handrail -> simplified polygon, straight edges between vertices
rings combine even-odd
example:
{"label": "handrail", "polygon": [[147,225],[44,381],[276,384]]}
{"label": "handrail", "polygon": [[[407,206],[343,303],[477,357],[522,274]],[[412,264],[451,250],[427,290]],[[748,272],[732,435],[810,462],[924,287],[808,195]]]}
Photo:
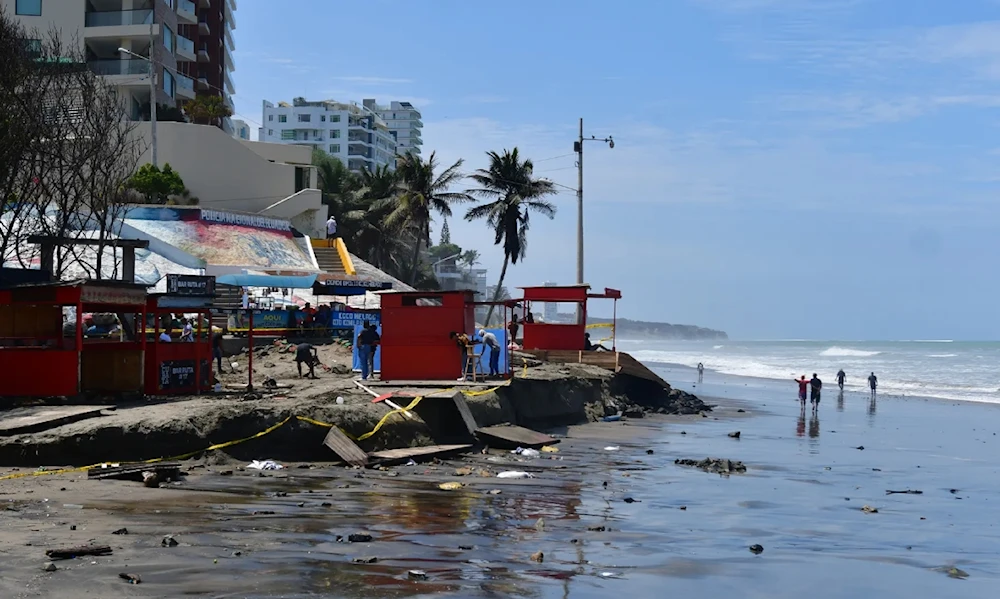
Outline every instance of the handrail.
{"label": "handrail", "polygon": [[337,250],[346,274],[352,276],[356,275],[356,270],[353,264],[353,261],[342,238],[337,237],[335,240]]}

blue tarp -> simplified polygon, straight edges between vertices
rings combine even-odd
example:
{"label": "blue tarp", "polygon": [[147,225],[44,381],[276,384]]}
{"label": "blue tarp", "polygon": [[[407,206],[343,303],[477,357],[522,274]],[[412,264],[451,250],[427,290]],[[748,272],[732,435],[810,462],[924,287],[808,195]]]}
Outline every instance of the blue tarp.
{"label": "blue tarp", "polygon": [[299,276],[281,275],[237,274],[229,274],[216,277],[216,283],[244,287],[270,287],[296,289],[311,289],[317,278],[316,274]]}
{"label": "blue tarp", "polygon": [[[507,332],[503,329],[486,329],[495,335],[501,346],[499,362],[499,373],[507,373],[507,353],[504,349],[507,345]],[[483,356],[478,362],[478,374],[489,374],[489,358],[491,350],[482,343],[475,346],[475,353]],[[360,373],[361,365],[356,344],[353,345],[353,370]],[[379,347],[375,354],[375,372],[381,372],[381,352]],[[355,325],[353,340],[356,340],[362,329],[362,325]],[[462,366],[458,353],[456,351],[456,372],[460,371]],[[474,339],[482,341],[477,332]],[[381,326],[377,330],[381,336]]]}
{"label": "blue tarp", "polygon": [[[363,328],[363,325],[359,324],[354,327],[352,342],[353,353],[352,364],[353,371],[361,372],[361,363],[359,355],[358,348],[356,341]],[[376,348],[374,360],[374,368],[375,372],[381,372],[381,346]],[[381,335],[382,329],[380,324],[377,328],[378,333]]]}

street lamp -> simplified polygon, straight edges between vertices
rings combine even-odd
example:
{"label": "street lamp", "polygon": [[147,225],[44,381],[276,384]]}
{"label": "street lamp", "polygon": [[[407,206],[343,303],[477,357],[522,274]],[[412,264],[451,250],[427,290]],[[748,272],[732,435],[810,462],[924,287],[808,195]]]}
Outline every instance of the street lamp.
{"label": "street lamp", "polygon": [[579,138],[574,144],[574,150],[577,154],[578,180],[577,194],[578,206],[577,239],[577,284],[581,285],[584,284],[584,251],[583,228],[583,151],[584,141],[599,141],[607,143],[609,147],[613,149],[615,144],[611,135],[604,139],[592,137],[590,138],[584,138],[583,131],[583,119],[579,118]]}
{"label": "street lamp", "polygon": [[157,107],[156,96],[155,65],[152,57],[155,46],[154,32],[153,25],[155,21],[155,17],[151,20],[150,27],[150,57],[146,57],[131,51],[122,47],[118,47],[118,52],[126,54],[139,59],[145,60],[149,67],[150,108],[151,122],[151,138],[152,142],[151,155],[151,162],[154,167],[158,167],[157,156]]}

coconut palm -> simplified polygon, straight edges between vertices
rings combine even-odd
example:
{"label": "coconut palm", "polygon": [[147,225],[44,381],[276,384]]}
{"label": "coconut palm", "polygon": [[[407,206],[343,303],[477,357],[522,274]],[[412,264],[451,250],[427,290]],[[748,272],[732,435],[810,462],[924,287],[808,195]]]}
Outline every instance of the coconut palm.
{"label": "coconut palm", "polygon": [[398,231],[387,223],[387,219],[394,209],[393,200],[398,191],[399,176],[384,165],[372,171],[364,169],[358,178],[358,188],[354,194],[358,201],[356,211],[350,215],[358,218],[356,232],[352,239],[360,254],[377,267],[397,276],[406,271],[397,258],[409,248]]}
{"label": "coconut palm", "polygon": [[197,123],[202,123],[210,125],[220,125],[225,118],[229,118],[233,115],[233,111],[225,102],[221,96],[211,95],[212,96],[204,95],[187,102],[184,106],[184,111],[188,118]]}
{"label": "coconut palm", "polygon": [[420,156],[409,153],[398,158],[397,171],[399,178],[398,193],[387,201],[394,207],[385,220],[385,224],[401,232],[411,232],[415,238],[412,250],[412,259],[409,263],[410,273],[407,282],[413,283],[416,279],[420,264],[420,253],[424,244],[430,245],[430,224],[434,211],[445,217],[452,216],[451,204],[474,200],[468,193],[447,191],[465,176],[459,171],[463,161],[459,160],[439,174],[435,173],[437,166],[434,152],[425,162]]}
{"label": "coconut palm", "polygon": [[[555,192],[553,182],[534,178],[532,160],[526,159],[522,160],[516,147],[512,150],[504,150],[502,154],[487,152],[490,161],[489,168],[476,170],[470,177],[480,187],[468,190],[469,194],[485,199],[485,203],[470,209],[464,218],[469,221],[484,219],[495,234],[495,245],[503,244],[504,260],[498,283],[495,288],[492,301],[498,301],[509,263],[515,264],[525,257],[531,212],[534,211],[553,219],[556,211],[555,206],[542,198]],[[487,314],[486,322],[490,321],[494,308],[491,304]]]}

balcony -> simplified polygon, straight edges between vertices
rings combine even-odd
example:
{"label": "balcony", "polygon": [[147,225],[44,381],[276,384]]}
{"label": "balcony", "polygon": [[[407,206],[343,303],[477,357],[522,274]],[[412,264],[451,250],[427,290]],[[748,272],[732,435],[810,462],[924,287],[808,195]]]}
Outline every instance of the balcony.
{"label": "balcony", "polygon": [[227,92],[231,94],[235,94],[235,88],[231,74],[228,69],[224,69],[224,86]]}
{"label": "balcony", "polygon": [[[87,63],[90,70],[98,75],[109,76],[117,76],[121,75],[136,76],[136,75],[145,76],[149,74],[150,64],[146,59],[131,58],[129,59],[101,59],[89,60]],[[147,81],[144,85],[149,85]]]}
{"label": "balcony", "polygon": [[202,75],[196,81],[197,88],[200,90],[211,90],[211,85],[208,80],[206,76]]}
{"label": "balcony", "polygon": [[236,65],[233,56],[228,47],[223,44],[222,49],[224,53],[226,61],[224,68],[230,71],[236,71]]}
{"label": "balcony", "polygon": [[193,41],[178,34],[176,37],[176,57],[180,60],[191,62],[196,60],[195,46]]}
{"label": "balcony", "polygon": [[[118,40],[139,37],[148,38],[150,34],[150,26],[153,22],[153,11],[149,9],[142,9],[138,10],[118,11],[104,11],[86,12],[85,17],[84,39],[114,39]],[[159,25],[153,25],[153,35],[160,36]]]}
{"label": "balcony", "polygon": [[235,12],[237,9],[237,4],[236,0],[226,0],[231,10]]}
{"label": "balcony", "polygon": [[210,56],[207,44],[203,43],[198,47],[197,57],[197,61],[204,63],[210,62]]}
{"label": "balcony", "polygon": [[178,73],[175,76],[175,93],[178,98],[193,99],[196,97],[194,80],[191,78],[182,74]]}
{"label": "balcony", "polygon": [[194,3],[190,0],[178,0],[177,9],[177,15],[179,23],[182,21],[188,24],[197,24],[196,8]]}
{"label": "balcony", "polygon": [[371,145],[370,137],[369,134],[355,131],[350,131],[348,137],[348,142],[357,142],[364,143],[368,145]]}
{"label": "balcony", "polygon": [[231,95],[227,93],[223,93],[223,101],[231,110],[235,111],[235,105]]}
{"label": "balcony", "polygon": [[209,35],[211,31],[210,32],[210,27],[207,21],[203,16],[198,22],[198,30],[200,35]]}
{"label": "balcony", "polygon": [[234,14],[235,12],[230,6],[228,1],[226,1],[224,7],[224,17],[226,22],[232,30],[237,28]]}
{"label": "balcony", "polygon": [[228,47],[231,51],[235,51],[235,45],[234,40],[231,29],[227,27],[224,30],[224,36],[225,42]]}

